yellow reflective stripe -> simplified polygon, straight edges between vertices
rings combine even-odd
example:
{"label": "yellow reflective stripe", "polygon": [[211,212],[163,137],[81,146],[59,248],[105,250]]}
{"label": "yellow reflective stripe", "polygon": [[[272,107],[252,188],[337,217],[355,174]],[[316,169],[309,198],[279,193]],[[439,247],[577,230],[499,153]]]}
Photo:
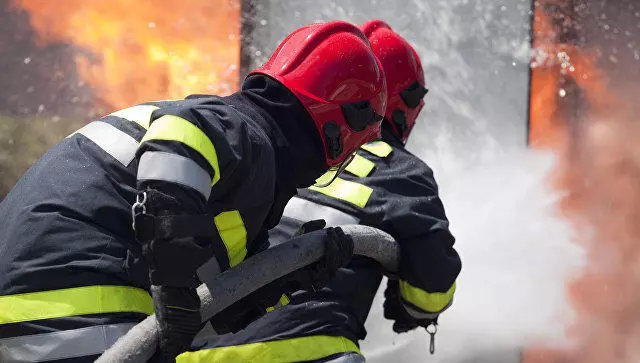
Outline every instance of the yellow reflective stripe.
{"label": "yellow reflective stripe", "polygon": [[368,176],[375,166],[375,164],[369,160],[361,156],[356,154],[354,158],[347,166],[345,170],[350,173],[356,176],[360,177],[364,177]]}
{"label": "yellow reflective stripe", "polygon": [[375,141],[362,145],[361,148],[379,157],[387,157],[392,151],[392,147],[384,141]]}
{"label": "yellow reflective stripe", "polygon": [[218,214],[214,219],[219,234],[226,247],[230,265],[232,267],[242,262],[246,256],[247,252],[246,246],[247,240],[247,232],[239,211],[233,210]]}
{"label": "yellow reflective stripe", "polygon": [[250,362],[284,363],[308,361],[320,359],[336,354],[354,352],[360,354],[358,347],[350,340],[344,337],[326,336],[310,336],[305,337],[263,342],[201,350],[192,352],[186,352],[178,356],[176,360],[178,363],[209,362],[241,363]]}
{"label": "yellow reflective stripe", "polygon": [[288,305],[290,302],[289,298],[284,294],[280,297],[278,304],[274,306],[268,307],[266,309],[267,312],[271,312],[275,310],[276,307],[280,307]]}
{"label": "yellow reflective stripe", "polygon": [[137,288],[125,286],[115,286],[99,285],[20,294],[0,296],[0,324],[4,324],[54,318],[91,314],[96,314],[122,312],[136,312],[150,315],[154,312],[151,297],[147,291]]}
{"label": "yellow reflective stripe", "polygon": [[357,183],[345,180],[337,177],[331,184],[325,187],[320,187],[312,186],[308,189],[319,192],[328,196],[348,202],[362,208],[364,208],[369,199],[369,198],[373,191],[373,189],[367,186]]}
{"label": "yellow reflective stripe", "polygon": [[281,306],[285,306],[289,304],[290,303],[290,299],[284,294],[280,297],[279,303]]}
{"label": "yellow reflective stripe", "polygon": [[408,282],[400,280],[400,290],[402,298],[406,301],[428,312],[439,312],[446,307],[453,297],[456,287],[456,283],[454,283],[447,292],[443,293],[438,292],[430,293],[410,285]]}
{"label": "yellow reflective stripe", "polygon": [[217,154],[214,146],[211,141],[201,129],[184,119],[176,116],[168,115],[164,115],[153,122],[140,143],[151,140],[168,140],[181,142],[201,154],[208,162],[214,170],[214,174],[212,180],[212,185],[215,185],[220,178],[220,174]]}
{"label": "yellow reflective stripe", "polygon": [[114,116],[122,118],[136,123],[143,127],[143,128],[148,129],[152,112],[160,107],[149,105],[138,105],[121,110],[120,110],[110,114],[109,116]]}

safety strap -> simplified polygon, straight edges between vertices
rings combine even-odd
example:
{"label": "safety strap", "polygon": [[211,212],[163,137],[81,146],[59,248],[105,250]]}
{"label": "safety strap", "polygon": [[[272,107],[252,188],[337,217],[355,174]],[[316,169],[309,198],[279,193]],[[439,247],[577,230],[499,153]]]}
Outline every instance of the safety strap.
{"label": "safety strap", "polygon": [[0,324],[5,324],[47,319],[90,314],[97,314],[121,312],[137,312],[149,315],[153,314],[153,308],[151,297],[147,291],[137,288],[125,286],[97,285],[56,290],[0,296]]}
{"label": "safety strap", "polygon": [[24,362],[42,362],[96,355],[102,353],[135,326],[135,322],[118,324],[93,326],[77,329],[0,339],[0,361],[5,363]]}
{"label": "safety strap", "polygon": [[273,341],[253,343],[241,345],[198,350],[194,352],[187,352],[180,355],[176,358],[177,363],[206,362],[223,362],[228,363],[263,362],[278,363],[312,361],[343,353],[355,353],[360,354],[359,348],[350,340],[344,337],[318,335]]}

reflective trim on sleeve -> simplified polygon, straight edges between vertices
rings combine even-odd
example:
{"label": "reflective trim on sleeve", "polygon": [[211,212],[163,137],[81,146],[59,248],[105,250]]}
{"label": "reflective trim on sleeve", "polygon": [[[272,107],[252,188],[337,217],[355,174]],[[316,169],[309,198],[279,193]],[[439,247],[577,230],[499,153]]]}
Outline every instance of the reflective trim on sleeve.
{"label": "reflective trim on sleeve", "polygon": [[109,116],[114,116],[122,118],[136,123],[143,127],[143,128],[148,129],[152,112],[160,108],[152,105],[138,105],[121,110],[120,110],[110,114]]}
{"label": "reflective trim on sleeve", "polygon": [[135,326],[135,323],[124,323],[120,324],[93,326],[77,329],[0,339],[0,361],[8,363],[19,362],[41,362],[90,356],[102,353]]}
{"label": "reflective trim on sleeve", "polygon": [[278,308],[288,305],[290,302],[289,298],[284,294],[283,294],[276,305],[271,307],[267,307],[266,310],[267,312],[271,312]]}
{"label": "reflective trim on sleeve", "polygon": [[334,208],[313,202],[297,197],[292,197],[285,207],[283,214],[284,216],[305,222],[318,219],[324,219],[328,227],[334,227],[349,224],[358,224],[359,219],[351,215]]}
{"label": "reflective trim on sleeve", "polygon": [[289,339],[215,348],[183,353],[177,357],[177,363],[206,362],[223,362],[227,363],[262,362],[278,363],[311,361],[321,359],[336,354],[353,352],[360,354],[358,347],[350,340],[344,337],[328,336],[309,336]]}
{"label": "reflective trim on sleeve", "polygon": [[217,154],[214,145],[207,135],[197,126],[182,118],[170,115],[166,115],[157,119],[152,123],[148,131],[142,139],[141,143],[151,140],[161,140],[178,141],[188,146],[202,155],[207,161],[214,171],[212,181],[212,185],[216,184],[220,178],[220,174]]}
{"label": "reflective trim on sleeve", "polygon": [[308,188],[311,190],[316,191],[331,197],[345,201],[355,205],[361,208],[364,208],[369,199],[369,198],[373,191],[373,189],[367,186],[357,183],[345,180],[337,177],[331,184],[325,187],[320,187],[312,186]]}
{"label": "reflective trim on sleeve", "polygon": [[327,361],[323,361],[323,363],[366,363],[366,360],[364,356],[358,353],[356,353],[350,352],[340,356]]}
{"label": "reflective trim on sleeve", "polygon": [[346,166],[345,170],[350,173],[354,175],[362,178],[368,176],[374,168],[375,164],[369,160],[361,156],[356,154],[353,160]]}
{"label": "reflective trim on sleeve", "polygon": [[[408,314],[417,319],[423,320],[430,319],[434,319],[438,317],[440,313],[440,312],[429,313],[422,311],[422,309],[417,310],[419,309],[413,307],[413,306],[403,302],[402,304]],[[450,300],[451,304],[452,300]],[[444,308],[441,310],[445,310]]]}
{"label": "reflective trim on sleeve", "polygon": [[132,137],[124,132],[109,124],[101,121],[95,121],[86,125],[71,135],[78,133],[86,137],[123,165],[128,166],[135,157],[135,153],[138,147],[138,142]]}
{"label": "reflective trim on sleeve", "polygon": [[202,194],[207,201],[209,197],[212,187],[212,182],[208,172],[201,167],[194,161],[188,158],[175,154],[161,152],[147,151],[140,158],[137,174],[138,181],[147,180],[161,180],[186,186],[194,189]]}
{"label": "reflective trim on sleeve", "polygon": [[246,256],[247,252],[246,246],[247,240],[247,232],[243,220],[238,210],[219,213],[214,219],[219,234],[227,250],[230,266],[232,267],[242,262]]}
{"label": "reflective trim on sleeve", "polygon": [[412,304],[428,312],[439,312],[446,308],[452,299],[456,288],[456,283],[454,283],[447,292],[443,293],[437,292],[429,293],[423,290],[410,285],[407,281],[400,280],[400,292],[403,299]]}
{"label": "reflective trim on sleeve", "polygon": [[90,314],[112,313],[119,312],[137,312],[149,315],[153,314],[153,307],[151,297],[147,291],[137,288],[125,286],[116,286],[99,285],[20,294],[0,296],[0,324],[4,324]]}
{"label": "reflective trim on sleeve", "polygon": [[361,148],[379,157],[387,157],[392,151],[392,147],[384,141],[375,141],[367,143],[361,146]]}

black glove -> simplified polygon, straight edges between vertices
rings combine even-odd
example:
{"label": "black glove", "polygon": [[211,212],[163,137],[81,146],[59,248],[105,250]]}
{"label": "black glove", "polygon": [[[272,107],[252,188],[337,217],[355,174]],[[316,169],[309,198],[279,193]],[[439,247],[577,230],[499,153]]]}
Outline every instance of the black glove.
{"label": "black glove", "polygon": [[323,220],[314,220],[304,224],[296,234],[295,239],[304,243],[304,239],[315,239],[320,238],[325,241],[326,252],[324,258],[314,264],[293,272],[259,289],[220,312],[210,320],[213,328],[219,334],[234,333],[242,329],[265,314],[267,308],[276,305],[283,294],[290,296],[295,292],[301,290],[316,290],[321,288],[334,276],[337,269],[349,263],[353,250],[353,240],[339,228],[322,229],[325,223]]}
{"label": "black glove", "polygon": [[338,269],[347,265],[351,260],[353,252],[353,239],[348,235],[339,227],[329,227],[329,228],[318,230],[300,235],[296,239],[310,239],[322,238],[325,243],[325,251],[324,258],[314,264],[293,273],[289,289],[294,291],[299,290],[317,290],[325,286],[335,275]]}
{"label": "black glove", "polygon": [[[398,280],[389,279],[387,285],[385,292],[385,300],[383,305],[385,318],[394,321],[393,330],[397,333],[404,333],[423,326],[426,329],[429,325],[437,323],[438,314],[431,314],[424,312],[424,315],[429,317],[417,318],[411,315],[404,304],[403,304],[399,289],[399,284]],[[419,308],[413,308],[414,310]]]}
{"label": "black glove", "polygon": [[159,348],[152,360],[155,362],[175,362],[175,357],[185,351],[188,350],[194,338],[203,327],[205,325],[201,322],[200,307],[201,303],[195,288],[189,288],[158,286],[152,285],[151,290],[155,314],[158,322],[160,335],[159,344]]}
{"label": "black glove", "polygon": [[326,221],[323,219],[319,219],[317,220],[313,220],[303,223],[293,236],[296,237],[314,231],[323,229],[326,225]]}

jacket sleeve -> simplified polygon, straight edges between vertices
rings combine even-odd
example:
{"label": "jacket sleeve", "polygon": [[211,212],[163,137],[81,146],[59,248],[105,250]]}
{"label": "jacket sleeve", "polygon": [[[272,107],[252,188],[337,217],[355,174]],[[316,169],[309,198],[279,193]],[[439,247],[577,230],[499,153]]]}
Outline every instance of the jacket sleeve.
{"label": "jacket sleeve", "polygon": [[438,187],[432,171],[428,166],[405,150],[395,149],[385,173],[405,176],[401,178],[393,178],[395,184],[375,189],[382,192],[381,198],[375,198],[379,204],[373,207],[382,212],[381,228],[391,234],[401,246],[400,291],[402,298],[410,313],[414,310],[419,312],[436,313],[443,311],[451,304],[455,290],[455,281],[461,269],[461,261],[454,247],[455,240],[449,229],[449,225],[442,202],[438,194]]}
{"label": "jacket sleeve", "polygon": [[[189,214],[207,214],[207,204],[213,200],[221,200],[240,178],[240,164],[251,164],[251,145],[245,125],[231,109],[216,99],[209,97],[167,102],[152,113],[148,129],[140,144],[136,154],[138,161],[137,180],[138,190],[156,189],[180,201],[182,212]],[[240,262],[246,256],[244,245],[238,248],[230,244],[223,234],[220,241],[213,247],[219,260],[225,260],[220,267],[224,269]],[[215,216],[215,223],[219,230],[226,229],[223,225],[232,225],[242,223],[237,211],[228,211]],[[219,257],[220,251],[224,251],[224,258]]]}

